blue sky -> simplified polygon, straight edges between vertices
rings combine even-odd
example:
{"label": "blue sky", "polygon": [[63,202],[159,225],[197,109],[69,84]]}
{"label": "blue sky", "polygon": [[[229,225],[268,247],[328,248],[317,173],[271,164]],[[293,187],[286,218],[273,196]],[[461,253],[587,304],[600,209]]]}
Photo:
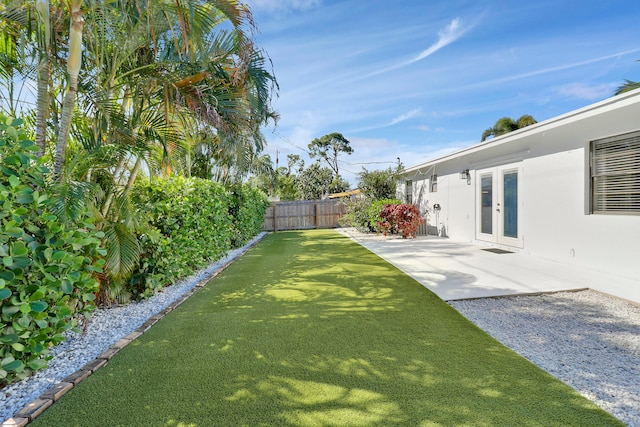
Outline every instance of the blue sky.
{"label": "blue sky", "polygon": [[351,143],[355,153],[341,157],[340,174],[354,184],[363,166],[369,170],[382,169],[395,165],[398,156],[407,167],[479,142],[482,132],[504,116],[516,117],[529,114],[542,121],[609,97],[625,79],[640,81],[640,0],[535,0],[416,0],[394,1],[364,0],[247,0],[259,30],[255,41],[271,58],[280,90],[273,106],[282,116],[277,126],[263,130],[269,144],[265,151],[275,160],[277,151],[281,166],[286,164],[286,154],[300,154],[309,163],[305,150],[310,140],[332,132],[341,132]]}

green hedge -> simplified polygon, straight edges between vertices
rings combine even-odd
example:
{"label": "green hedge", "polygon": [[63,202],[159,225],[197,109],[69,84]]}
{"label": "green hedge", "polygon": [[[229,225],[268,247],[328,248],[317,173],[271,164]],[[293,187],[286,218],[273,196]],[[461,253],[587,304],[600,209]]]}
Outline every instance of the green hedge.
{"label": "green hedge", "polygon": [[48,348],[64,340],[62,332],[76,326],[77,316],[87,314],[95,308],[94,301],[98,286],[94,277],[96,272],[101,272],[103,250],[98,247],[103,234],[95,231],[92,217],[86,217],[80,222],[67,227],[48,209],[53,201],[45,181],[46,170],[41,159],[36,159],[33,154],[38,149],[19,127],[22,121],[0,118],[0,125],[0,278],[0,385],[27,377],[31,372],[46,366]]}
{"label": "green hedge", "polygon": [[141,215],[146,215],[149,227],[140,237],[143,251],[140,267],[129,280],[134,294],[149,295],[181,278],[185,277],[219,259],[234,247],[240,247],[262,230],[267,201],[264,193],[244,186],[239,186],[229,191],[218,183],[197,178],[174,178],[139,182],[132,192],[132,198]]}
{"label": "green hedge", "polygon": [[231,244],[234,248],[241,247],[263,230],[265,213],[267,208],[270,204],[266,196],[261,190],[244,185],[238,185],[230,188],[231,194],[229,212],[233,219],[233,232]]}

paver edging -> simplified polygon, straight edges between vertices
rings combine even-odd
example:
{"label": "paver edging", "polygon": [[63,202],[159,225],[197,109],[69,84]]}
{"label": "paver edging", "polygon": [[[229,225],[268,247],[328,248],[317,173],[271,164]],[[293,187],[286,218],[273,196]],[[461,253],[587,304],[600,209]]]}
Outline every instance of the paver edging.
{"label": "paver edging", "polygon": [[43,393],[40,397],[29,403],[12,417],[4,421],[0,427],[24,427],[34,420],[54,403],[81,382],[102,367],[106,365],[109,360],[122,349],[140,336],[161,319],[180,305],[223,271],[237,259],[258,243],[267,233],[263,233],[255,241],[248,245],[233,259],[225,263],[210,275],[200,281],[190,290],[186,292],[164,310],[150,317],[144,324],[115,343],[102,353],[74,373],[68,376]]}

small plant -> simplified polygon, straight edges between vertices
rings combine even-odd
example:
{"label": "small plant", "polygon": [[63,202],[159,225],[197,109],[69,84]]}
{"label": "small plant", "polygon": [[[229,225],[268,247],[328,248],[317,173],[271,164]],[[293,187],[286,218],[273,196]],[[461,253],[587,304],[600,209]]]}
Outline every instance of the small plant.
{"label": "small plant", "polygon": [[379,229],[385,235],[389,233],[400,233],[403,238],[415,237],[419,227],[424,222],[417,207],[411,204],[386,204],[380,214],[382,221],[377,222]]}

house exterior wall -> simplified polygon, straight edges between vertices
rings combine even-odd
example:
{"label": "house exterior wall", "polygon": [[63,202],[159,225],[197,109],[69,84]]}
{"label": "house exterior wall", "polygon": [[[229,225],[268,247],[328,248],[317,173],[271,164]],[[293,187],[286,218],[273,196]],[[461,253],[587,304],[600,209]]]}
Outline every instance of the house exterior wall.
{"label": "house exterior wall", "polygon": [[[520,206],[519,229],[523,237],[522,247],[515,249],[543,258],[585,266],[640,280],[640,215],[590,214],[590,181],[589,158],[590,142],[594,140],[640,130],[640,92],[616,102],[604,102],[496,139],[491,142],[405,170],[404,178],[413,180],[414,199],[431,225],[436,225],[441,234],[459,240],[500,247],[498,243],[479,240],[477,235],[479,212],[478,205],[480,197],[477,182],[480,170],[508,164],[520,165]],[[435,171],[438,175],[438,192],[429,194],[429,177]],[[459,174],[468,168],[471,176],[470,186]],[[439,204],[441,208],[437,215],[433,208],[434,204]],[[417,197],[422,187],[422,197]]]}

